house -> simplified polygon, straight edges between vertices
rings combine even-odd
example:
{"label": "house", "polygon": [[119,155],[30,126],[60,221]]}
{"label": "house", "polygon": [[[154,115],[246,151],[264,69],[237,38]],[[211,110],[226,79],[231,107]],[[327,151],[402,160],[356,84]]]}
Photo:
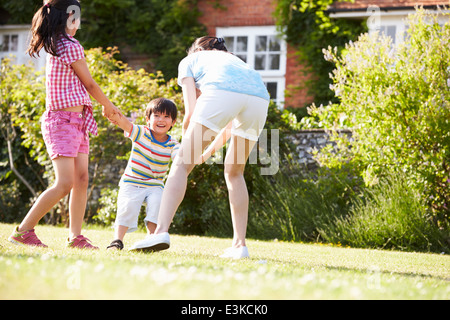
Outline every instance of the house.
{"label": "house", "polygon": [[[303,86],[308,77],[301,71],[305,69],[298,61],[295,48],[289,45],[278,32],[275,19],[273,14],[277,5],[277,0],[229,0],[225,1],[207,0],[197,0],[197,7],[201,14],[199,22],[206,26],[208,34],[212,36],[219,36],[225,39],[228,49],[259,71],[273,100],[282,106],[295,107],[302,107],[313,102],[315,97],[308,95],[308,89]],[[450,5],[450,0],[421,0],[417,1],[407,0],[356,0],[352,1],[337,1],[327,10],[330,17],[337,19],[367,19],[370,32],[378,30],[392,37],[395,43],[402,41],[404,32],[407,28],[404,19],[408,14],[413,13],[415,5],[422,5],[427,9],[437,12],[438,6]],[[13,54],[15,58],[15,63],[26,63],[31,60],[38,69],[44,67],[46,53],[42,50],[41,59],[34,60],[25,54],[30,29],[30,25],[3,25],[0,11],[0,60]],[[125,54],[130,65],[141,65],[145,55],[134,56],[131,50],[124,50]]]}
{"label": "house", "polygon": [[284,95],[287,88],[299,86],[305,80],[300,71],[301,66],[296,62],[295,49],[289,46],[278,33],[273,13],[277,4],[272,0],[233,0],[221,1],[219,7],[215,1],[199,0],[197,6],[202,15],[198,20],[206,26],[209,35],[224,38],[228,49],[259,71],[267,87],[272,99],[281,104],[292,106],[304,106],[312,101],[312,97],[308,97],[307,90],[302,90],[289,97]]}
{"label": "house", "polygon": [[[209,35],[224,37],[228,49],[240,57],[260,72],[271,96],[278,103],[291,107],[302,107],[312,102],[314,98],[308,95],[307,89],[290,90],[300,86],[306,79],[301,71],[303,68],[298,62],[295,55],[295,49],[285,42],[277,30],[273,14],[276,4],[275,0],[229,0],[220,2],[208,0],[198,0],[198,9],[203,13],[199,20],[206,26]],[[412,1],[408,0],[355,0],[351,2],[335,2],[328,10],[330,17],[338,19],[368,19],[369,31],[379,30],[392,37],[395,42],[402,41],[403,33],[407,27],[404,21],[408,14],[414,13],[416,5],[422,5],[427,9],[436,11],[438,6],[450,5],[450,0],[441,1],[431,0]]]}
{"label": "house", "polygon": [[[418,1],[404,0],[356,0],[352,2],[347,1],[334,3],[328,10],[331,18],[342,19],[368,19],[368,23],[369,32],[378,31],[393,38],[393,43],[399,43],[403,41],[404,35],[408,27],[406,23],[406,17],[415,12],[415,7],[419,6],[432,12],[439,13],[439,8],[443,9],[444,6],[450,6],[450,0],[422,0]],[[449,19],[441,16],[440,20],[443,24]]]}
{"label": "house", "polygon": [[9,25],[0,25],[0,60],[7,58],[12,59],[13,63],[18,64],[26,64],[30,62],[30,61],[34,64],[36,69],[40,69],[45,67],[46,56],[46,52],[43,50],[41,50],[40,57],[36,59],[32,59],[29,55],[26,54],[26,50],[28,46],[29,41],[29,37],[31,25]]}

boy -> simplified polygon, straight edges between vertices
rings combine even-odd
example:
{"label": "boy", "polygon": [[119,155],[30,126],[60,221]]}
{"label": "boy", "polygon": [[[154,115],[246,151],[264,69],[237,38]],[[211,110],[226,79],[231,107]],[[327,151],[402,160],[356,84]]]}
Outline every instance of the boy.
{"label": "boy", "polygon": [[147,202],[145,222],[149,234],[153,234],[156,226],[164,183],[163,180],[169,167],[169,161],[174,158],[181,145],[168,134],[175,123],[177,115],[177,109],[173,101],[161,98],[150,101],[145,112],[147,126],[133,124],[125,117],[119,114],[110,120],[124,130],[124,135],[132,140],[132,151],[125,171],[119,183],[120,187],[117,202],[117,213],[115,225],[115,239],[106,249],[122,250],[125,233],[136,231],[140,209],[143,201]]}

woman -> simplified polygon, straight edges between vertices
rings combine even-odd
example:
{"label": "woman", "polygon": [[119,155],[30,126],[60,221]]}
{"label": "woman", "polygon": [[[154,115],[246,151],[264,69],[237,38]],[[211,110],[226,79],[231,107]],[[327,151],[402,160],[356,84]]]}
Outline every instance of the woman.
{"label": "woman", "polygon": [[[175,159],[165,186],[160,209],[157,228],[155,234],[136,244],[136,249],[145,250],[163,250],[169,248],[170,244],[168,229],[177,209],[184,197],[187,185],[187,178],[195,165],[204,161],[224,144],[231,137],[225,160],[225,177],[229,195],[234,235],[232,245],[221,257],[244,258],[249,256],[245,241],[247,225],[249,198],[243,174],[246,162],[265,124],[270,97],[259,74],[236,56],[227,51],[223,38],[203,37],[196,40],[188,51],[188,56],[179,63],[178,81],[183,91],[185,107],[185,116],[183,122],[183,138],[179,154]],[[206,151],[202,153],[215,137],[217,137]],[[201,96],[197,99],[197,89],[201,90]]]}

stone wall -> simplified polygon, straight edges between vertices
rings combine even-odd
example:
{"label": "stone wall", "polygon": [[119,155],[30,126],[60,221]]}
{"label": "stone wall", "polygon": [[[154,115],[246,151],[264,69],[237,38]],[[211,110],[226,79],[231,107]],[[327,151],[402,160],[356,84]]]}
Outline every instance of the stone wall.
{"label": "stone wall", "polygon": [[[311,130],[302,130],[294,134],[290,135],[289,139],[296,147],[296,157],[294,157],[300,164],[304,165],[309,169],[313,169],[318,167],[317,161],[313,158],[312,151],[315,149],[319,150],[328,144],[336,144],[329,141],[329,135],[326,130],[320,129],[313,129]],[[351,130],[340,130],[339,133],[341,135],[345,134],[346,135],[351,136]]]}

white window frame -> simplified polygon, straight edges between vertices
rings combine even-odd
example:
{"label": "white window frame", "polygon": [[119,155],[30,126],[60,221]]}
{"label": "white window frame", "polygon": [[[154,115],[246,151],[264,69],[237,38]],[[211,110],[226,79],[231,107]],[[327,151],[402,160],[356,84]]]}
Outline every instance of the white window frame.
{"label": "white window frame", "polygon": [[253,68],[255,68],[256,42],[256,37],[261,36],[277,36],[280,40],[280,62],[278,70],[257,70],[261,75],[262,78],[265,83],[270,82],[277,82],[277,98],[273,99],[277,104],[282,105],[284,101],[286,66],[287,59],[286,56],[287,48],[286,41],[282,38],[277,30],[276,26],[247,26],[245,27],[220,27],[216,28],[216,33],[217,37],[231,37],[246,36],[248,40],[247,45],[247,63]]}
{"label": "white window frame", "polygon": [[[406,24],[406,19],[409,14],[415,14],[415,9],[395,10],[388,10],[381,8],[375,20],[381,28],[381,30],[375,25],[369,28],[369,33],[377,31],[382,31],[382,32],[387,29],[387,27],[396,27],[395,38],[393,41],[394,45],[402,43],[404,41],[405,33],[409,27]],[[346,11],[331,13],[329,17],[333,18],[361,19],[369,18],[373,15],[373,11],[369,9],[370,10],[364,11]],[[430,10],[431,13],[439,15],[439,21],[443,24],[448,21],[447,17],[440,14],[441,13],[449,13],[450,10],[441,10],[443,11]],[[377,22],[376,19],[380,19]]]}
{"label": "white window frame", "polygon": [[[19,34],[15,33],[2,33],[0,39],[1,43],[0,44],[0,51],[4,53],[14,53],[18,52],[19,42]],[[7,48],[5,45],[5,39],[8,39],[7,44]],[[12,42],[13,38],[15,38],[15,43]],[[13,48],[13,43],[14,45],[15,48]]]}
{"label": "white window frame", "polygon": [[[403,42],[406,28],[405,27],[405,20],[408,15],[381,15],[379,28],[375,28],[369,31],[369,33],[379,31],[380,33],[391,37],[394,45]],[[395,28],[394,35],[387,33],[388,29],[393,27]]]}

